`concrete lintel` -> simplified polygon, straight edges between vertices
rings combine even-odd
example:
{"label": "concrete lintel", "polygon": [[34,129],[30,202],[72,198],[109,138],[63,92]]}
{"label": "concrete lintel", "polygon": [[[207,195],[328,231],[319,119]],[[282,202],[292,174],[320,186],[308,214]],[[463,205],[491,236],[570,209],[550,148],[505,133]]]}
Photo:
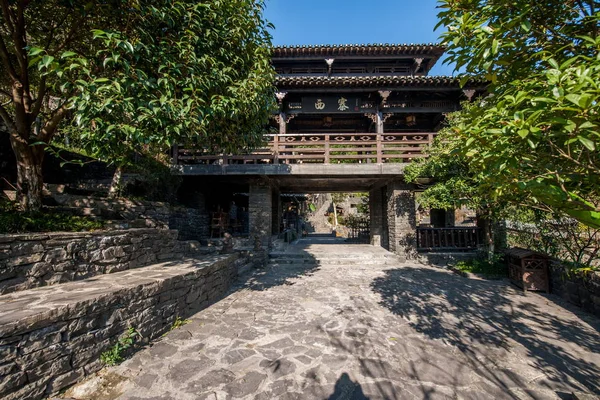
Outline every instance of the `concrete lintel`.
{"label": "concrete lintel", "polygon": [[226,175],[265,176],[300,175],[307,176],[319,176],[325,178],[329,176],[377,176],[388,175],[395,176],[402,175],[408,163],[400,163],[378,164],[375,163],[371,164],[262,164],[202,165],[182,165],[174,166],[173,170],[175,174],[189,176],[197,175],[212,176]]}

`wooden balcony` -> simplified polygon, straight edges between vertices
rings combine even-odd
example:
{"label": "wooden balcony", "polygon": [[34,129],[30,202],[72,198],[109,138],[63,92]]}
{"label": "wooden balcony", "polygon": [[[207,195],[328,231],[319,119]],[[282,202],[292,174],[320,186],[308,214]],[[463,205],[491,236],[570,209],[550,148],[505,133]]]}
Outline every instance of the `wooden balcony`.
{"label": "wooden balcony", "polygon": [[477,249],[482,243],[482,233],[480,228],[476,227],[453,227],[449,228],[417,228],[417,249],[420,251],[467,251]]}
{"label": "wooden balcony", "polygon": [[373,133],[323,133],[281,134],[266,135],[264,146],[244,154],[233,155],[229,154],[212,154],[204,149],[175,146],[173,150],[173,161],[174,165],[201,164],[227,165],[232,164],[299,164],[303,163],[324,164],[351,163],[357,164],[364,163],[406,163],[416,158],[426,157],[424,150],[432,143],[435,133],[429,132],[410,132],[377,134]]}

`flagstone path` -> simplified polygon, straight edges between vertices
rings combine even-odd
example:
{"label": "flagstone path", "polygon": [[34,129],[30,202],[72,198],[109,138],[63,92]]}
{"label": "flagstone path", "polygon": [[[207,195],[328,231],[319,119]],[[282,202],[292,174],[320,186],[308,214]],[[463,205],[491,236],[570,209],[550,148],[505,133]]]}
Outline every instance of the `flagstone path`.
{"label": "flagstone path", "polygon": [[282,253],[266,268],[242,279],[227,298],[189,318],[189,323],[171,332],[151,347],[140,351],[122,365],[104,371],[104,382],[87,383],[66,394],[74,398],[87,390],[96,390],[93,399],[149,400],[228,399],[547,399],[571,398],[571,392],[600,393],[600,320],[564,303],[552,295],[524,294],[505,281],[488,281],[464,278],[442,269],[401,262],[385,250],[366,245],[348,245],[322,239],[319,245],[306,240]]}

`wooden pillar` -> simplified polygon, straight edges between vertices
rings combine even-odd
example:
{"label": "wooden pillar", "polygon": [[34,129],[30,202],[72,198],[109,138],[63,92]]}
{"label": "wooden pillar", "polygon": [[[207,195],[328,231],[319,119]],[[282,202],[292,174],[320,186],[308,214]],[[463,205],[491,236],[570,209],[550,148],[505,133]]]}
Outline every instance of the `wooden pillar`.
{"label": "wooden pillar", "polygon": [[280,111],[278,120],[279,124],[279,134],[282,135],[286,134],[287,132],[286,114],[283,112],[281,112]]}
{"label": "wooden pillar", "polygon": [[376,112],[376,132],[377,134],[376,139],[377,163],[380,164],[383,162],[383,134],[384,132],[383,119],[381,111]]}

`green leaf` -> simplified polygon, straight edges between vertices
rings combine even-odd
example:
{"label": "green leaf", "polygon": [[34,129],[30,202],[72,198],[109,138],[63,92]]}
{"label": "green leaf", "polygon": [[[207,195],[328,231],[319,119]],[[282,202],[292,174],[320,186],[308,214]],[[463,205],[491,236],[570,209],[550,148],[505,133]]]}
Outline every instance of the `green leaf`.
{"label": "green leaf", "polygon": [[37,48],[33,47],[29,49],[29,56],[35,56],[41,53],[45,52],[45,50],[41,48]]}
{"label": "green leaf", "polygon": [[581,136],[577,136],[577,138],[588,150],[593,151],[595,150],[596,146],[595,147],[595,142],[587,138]]}
{"label": "green leaf", "polygon": [[527,129],[521,129],[517,131],[518,135],[523,139],[524,139],[529,135],[530,131]]}
{"label": "green leaf", "polygon": [[53,62],[55,58],[52,56],[46,55],[44,56],[43,56],[41,61],[39,64],[39,69],[46,68]]}
{"label": "green leaf", "polygon": [[526,32],[530,32],[531,28],[531,23],[528,21],[526,20],[521,22],[521,28]]}

